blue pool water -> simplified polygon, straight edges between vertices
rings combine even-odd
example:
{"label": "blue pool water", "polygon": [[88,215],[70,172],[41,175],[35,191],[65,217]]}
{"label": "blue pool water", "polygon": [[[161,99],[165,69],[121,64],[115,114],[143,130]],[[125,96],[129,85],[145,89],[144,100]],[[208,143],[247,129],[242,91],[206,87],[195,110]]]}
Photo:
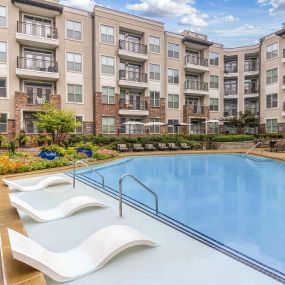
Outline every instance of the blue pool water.
{"label": "blue pool water", "polygon": [[[159,212],[170,217],[176,221],[214,240],[228,248],[245,256],[281,276],[285,277],[285,178],[285,163],[266,159],[262,160],[246,159],[240,155],[184,155],[136,157],[109,164],[98,168],[99,172],[105,176],[105,184],[118,191],[118,181],[121,176],[126,173],[132,174],[139,179],[157,194],[159,198]],[[124,194],[154,209],[154,198],[131,180],[124,182]],[[91,171],[87,171],[81,176],[100,181],[97,175]]]}

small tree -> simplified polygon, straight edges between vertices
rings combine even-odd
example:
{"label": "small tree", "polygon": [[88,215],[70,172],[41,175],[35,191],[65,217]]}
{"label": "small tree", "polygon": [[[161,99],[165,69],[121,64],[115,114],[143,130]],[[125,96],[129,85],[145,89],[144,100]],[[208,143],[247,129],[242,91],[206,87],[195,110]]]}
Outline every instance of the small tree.
{"label": "small tree", "polygon": [[56,109],[55,105],[49,103],[45,103],[42,107],[41,111],[37,113],[36,118],[37,116],[37,125],[39,129],[45,130],[47,132],[52,134],[53,143],[62,144],[68,134],[69,133],[74,132],[75,128],[79,127],[82,125],[76,121],[74,113],[69,111]]}
{"label": "small tree", "polygon": [[259,126],[259,118],[255,115],[249,111],[247,111],[243,112],[245,113],[239,112],[238,116],[236,116],[228,118],[224,118],[223,120],[227,125],[227,126],[235,128],[239,134],[245,133],[246,129],[249,128],[254,128]]}

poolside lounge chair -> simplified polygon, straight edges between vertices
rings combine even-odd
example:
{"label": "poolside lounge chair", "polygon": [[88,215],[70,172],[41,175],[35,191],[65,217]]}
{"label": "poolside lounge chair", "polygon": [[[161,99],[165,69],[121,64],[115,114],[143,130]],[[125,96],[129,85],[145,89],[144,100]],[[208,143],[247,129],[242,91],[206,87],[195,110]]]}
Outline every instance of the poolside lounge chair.
{"label": "poolside lounge chair", "polygon": [[158,245],[133,228],[122,225],[112,225],[97,231],[75,248],[64,252],[59,253],[52,252],[43,247],[31,239],[9,228],[8,231],[13,258],[29,265],[39,270],[57,282],[63,282],[76,279],[82,276],[97,270],[101,268],[116,255],[128,248],[139,245],[156,246]]}
{"label": "poolside lounge chair", "polygon": [[168,150],[168,148],[165,143],[158,143],[157,146],[158,150]]}
{"label": "poolside lounge chair", "polygon": [[145,144],[145,150],[150,151],[155,151],[156,150],[153,144]]}
{"label": "poolside lounge chair", "polygon": [[33,219],[38,222],[46,222],[67,217],[84,208],[91,207],[106,207],[105,204],[91,197],[85,196],[79,196],[71,198],[65,201],[61,204],[54,208],[43,210],[37,210],[27,203],[14,195],[9,195],[10,201],[12,206],[25,213]]}
{"label": "poolside lounge chair", "polygon": [[188,150],[192,148],[186,143],[180,143],[180,148],[183,150]]}
{"label": "poolside lounge chair", "polygon": [[279,142],[277,142],[274,147],[275,152],[280,152],[278,151],[282,152],[285,151],[285,143],[281,141]]}
{"label": "poolside lounge chair", "polygon": [[175,143],[168,143],[168,146],[170,150],[178,150],[178,148]]}
{"label": "poolside lounge chair", "polygon": [[122,152],[130,150],[128,149],[126,144],[118,144],[117,146],[117,150]]}
{"label": "poolside lounge chair", "polygon": [[49,186],[61,184],[66,183],[72,183],[72,179],[70,177],[58,176],[54,175],[45,178],[36,184],[37,185],[22,186],[16,182],[15,182],[11,180],[3,179],[3,181],[9,188],[9,190],[17,190],[25,192],[26,191],[31,191],[40,190],[48,187]]}
{"label": "poolside lounge chair", "polygon": [[144,147],[143,149],[142,144],[133,144],[133,150],[136,151],[144,151]]}

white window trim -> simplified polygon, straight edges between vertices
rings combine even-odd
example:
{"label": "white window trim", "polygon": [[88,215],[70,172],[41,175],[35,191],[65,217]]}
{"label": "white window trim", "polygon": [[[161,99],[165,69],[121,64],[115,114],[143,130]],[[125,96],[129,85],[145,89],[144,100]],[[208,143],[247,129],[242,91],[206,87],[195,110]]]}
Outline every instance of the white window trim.
{"label": "white window trim", "polygon": [[[167,105],[166,109],[171,110],[175,110],[173,111],[177,110],[180,110],[180,105],[181,99],[179,94],[172,93],[168,93],[167,95],[167,99],[166,104],[167,104],[166,107]],[[168,98],[169,96],[170,95],[177,95],[178,97],[178,108],[170,108],[168,104],[169,102]],[[173,120],[175,120],[174,118]]]}
{"label": "white window trim", "polygon": [[0,65],[8,65],[9,63],[9,50],[8,41],[6,41],[0,40],[0,44],[2,41],[2,43],[6,43],[6,62],[0,62]]}
{"label": "white window trim", "polygon": [[[265,110],[271,111],[269,110],[275,110],[279,109],[279,93],[277,92],[271,92],[273,93],[265,94]],[[271,108],[267,108],[267,96],[272,95],[274,94],[277,94],[277,107]]]}
{"label": "white window trim", "polygon": [[82,117],[82,133],[73,132],[75,133],[73,134],[84,134],[84,129],[83,125],[84,119],[84,115],[82,114],[75,114],[74,116],[76,120],[76,117]]}
{"label": "white window trim", "polygon": [[[83,75],[84,67],[83,53],[71,51],[70,50],[66,50],[65,53],[65,67],[66,73],[70,73],[81,74]],[[67,64],[68,60],[67,59],[67,54],[70,53],[81,55],[81,70],[82,68],[81,72],[73,71],[68,70],[67,68]]]}
{"label": "white window trim", "polygon": [[[114,77],[116,77],[116,57],[115,57],[111,55],[101,54],[99,55],[100,57],[100,74],[103,75]],[[113,58],[114,60],[114,74],[104,73],[102,71],[102,56],[109,57]]]}
{"label": "white window trim", "polygon": [[[65,21],[65,40],[67,40],[79,42],[83,42],[84,36],[84,31],[83,22],[78,20],[73,20],[66,18]],[[67,21],[75,22],[80,23],[81,23],[81,38],[80,40],[69,38],[67,36]]]}
{"label": "white window trim", "polygon": [[24,17],[25,15],[28,16],[36,17],[44,19],[50,20],[52,25],[54,24],[54,19],[52,18],[47,17],[39,15],[37,15],[29,13],[24,12],[22,15],[21,20],[22,21],[24,21]]}
{"label": "white window trim", "polygon": [[[152,108],[160,108],[161,106],[161,99],[160,101],[161,97],[161,92],[160,91],[150,90],[149,93],[149,107]],[[159,105],[157,106],[152,106],[151,103],[151,99],[152,101],[150,94],[151,92],[158,93],[159,93]]]}
{"label": "white window trim", "polygon": [[9,88],[9,76],[5,75],[7,76],[4,76],[0,75],[0,78],[6,78],[6,97],[0,97],[0,100],[6,100],[10,99],[9,93],[10,95]]}
{"label": "white window trim", "polygon": [[[5,112],[4,110],[4,112],[0,111],[0,114],[7,114],[7,132],[1,132],[1,134],[8,134],[9,132],[8,124],[9,118],[10,117],[9,112]],[[21,121],[23,121],[22,118]]]}
{"label": "white window trim", "polygon": [[[275,66],[277,67],[270,68],[265,70],[265,79],[264,83],[265,81],[265,86],[269,86],[277,84],[279,84],[279,73],[280,75],[279,70],[279,66]],[[267,71],[272,70],[274,69],[277,69],[277,80],[276,82],[267,84]]]}
{"label": "white window trim", "polygon": [[6,26],[5,27],[1,26],[0,27],[0,28],[4,29],[8,29],[9,23],[8,25],[9,21],[8,23],[9,19],[8,18],[9,15],[8,10],[8,6],[4,4],[0,4],[0,6],[7,8],[6,9]]}
{"label": "white window trim", "polygon": [[[66,104],[84,105],[84,85],[83,83],[81,84],[74,83],[68,82],[66,84]],[[68,85],[78,85],[82,86],[82,102],[69,102],[68,99]]]}
{"label": "white window trim", "polygon": [[[279,58],[280,54],[280,41],[278,40],[275,42],[270,43],[265,46],[265,60],[266,62],[269,61]],[[269,59],[267,59],[267,47],[276,43],[277,43],[278,48],[277,51],[277,56]]]}
{"label": "white window trim", "polygon": [[[107,84],[101,86],[101,104],[104,105],[116,105],[116,90],[115,86],[105,85]],[[114,90],[114,103],[108,103],[110,102],[106,103],[103,103],[102,100],[103,94],[103,90],[104,86],[106,88],[113,88]],[[108,93],[108,97],[109,99],[109,95]]]}
{"label": "white window trim", "polygon": [[[148,48],[147,49],[149,53],[154,54],[158,54],[156,55],[161,54],[162,50],[162,44],[161,37],[153,35],[149,35],[148,38]],[[151,52],[149,48],[150,42],[150,37],[159,38],[160,42],[160,52],[159,53],[153,52]]]}
{"label": "white window trim", "polygon": [[[101,132],[102,134],[106,134],[115,135],[116,133],[116,117],[113,115],[107,115],[100,117],[102,118],[101,121],[101,126],[102,130]],[[109,132],[109,128],[108,127],[108,132],[104,133],[106,132],[103,132],[103,118],[114,118],[115,122],[115,129],[114,133]]]}
{"label": "white window trim", "polygon": [[[220,52],[213,51],[209,51],[208,59],[209,65],[209,66],[216,67],[216,68],[220,67],[220,60],[221,62],[220,57]],[[215,53],[219,55],[218,60],[218,65],[211,65],[210,62],[210,52]]]}
{"label": "white window trim", "polygon": [[[180,79],[181,81],[180,74],[180,70],[177,68],[167,68],[167,83],[168,85],[172,85],[179,86],[180,84]],[[168,80],[168,70],[177,70],[178,72],[178,83],[173,83],[175,82],[169,83]]]}
{"label": "white window trim", "polygon": [[[214,113],[219,113],[221,109],[220,106],[220,102],[221,102],[220,98],[212,97],[210,97],[209,100],[209,112]],[[218,111],[210,110],[210,99],[217,99],[218,101]]]}
{"label": "white window trim", "polygon": [[[180,44],[175,43],[171,42],[167,42],[166,49],[167,57],[168,59],[173,60],[180,61],[181,57],[181,55]],[[168,44],[171,44],[178,45],[179,49],[179,58],[176,58],[168,57]]]}
{"label": "white window trim", "polygon": [[[157,63],[152,63],[150,62],[148,66],[148,68],[149,72],[148,77],[150,81],[160,82],[161,80],[161,65]],[[159,80],[155,79],[151,79],[150,76],[150,65],[158,65],[159,66],[159,70],[160,78]]]}
{"label": "white window trim", "polygon": [[[116,45],[116,27],[112,25],[101,23],[99,23],[99,42],[100,44],[113,46]],[[114,31],[114,41],[113,45],[112,43],[106,43],[101,41],[101,26],[103,26],[112,27]]]}
{"label": "white window trim", "polygon": [[277,134],[279,131],[279,118],[277,117],[268,117],[270,118],[265,118],[265,132],[267,128],[267,120],[277,120],[278,127],[278,131]]}
{"label": "white window trim", "polygon": [[[219,90],[220,88],[220,76],[219,75],[211,74],[209,76],[209,89],[215,90]],[[210,87],[211,85],[211,79],[210,81],[211,77],[211,76],[215,76],[218,77],[218,88]]]}

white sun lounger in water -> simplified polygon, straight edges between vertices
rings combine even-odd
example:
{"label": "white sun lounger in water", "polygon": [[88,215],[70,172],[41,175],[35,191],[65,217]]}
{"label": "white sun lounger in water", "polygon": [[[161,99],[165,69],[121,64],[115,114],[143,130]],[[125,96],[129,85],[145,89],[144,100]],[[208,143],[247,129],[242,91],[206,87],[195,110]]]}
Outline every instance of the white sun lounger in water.
{"label": "white sun lounger in water", "polygon": [[65,201],[56,207],[54,208],[43,210],[37,210],[27,203],[14,195],[9,195],[10,201],[12,206],[25,213],[35,220],[39,222],[46,222],[67,217],[84,208],[91,207],[106,207],[105,204],[91,197],[85,196],[79,196],[71,198]]}
{"label": "white sun lounger in water", "polygon": [[63,282],[75,279],[92,272],[101,268],[116,255],[128,248],[139,245],[155,246],[158,245],[133,228],[122,225],[112,225],[97,231],[76,248],[63,252],[57,253],[49,251],[31,239],[11,229],[8,229],[8,233],[10,241],[13,258],[25,263],[41,271],[48,276],[58,282]]}
{"label": "white sun lounger in water", "polygon": [[45,178],[36,184],[35,185],[23,186],[11,180],[3,179],[4,183],[8,186],[10,190],[29,191],[40,190],[52,185],[55,185],[65,183],[71,183],[71,179],[69,177],[57,176],[51,176]]}

